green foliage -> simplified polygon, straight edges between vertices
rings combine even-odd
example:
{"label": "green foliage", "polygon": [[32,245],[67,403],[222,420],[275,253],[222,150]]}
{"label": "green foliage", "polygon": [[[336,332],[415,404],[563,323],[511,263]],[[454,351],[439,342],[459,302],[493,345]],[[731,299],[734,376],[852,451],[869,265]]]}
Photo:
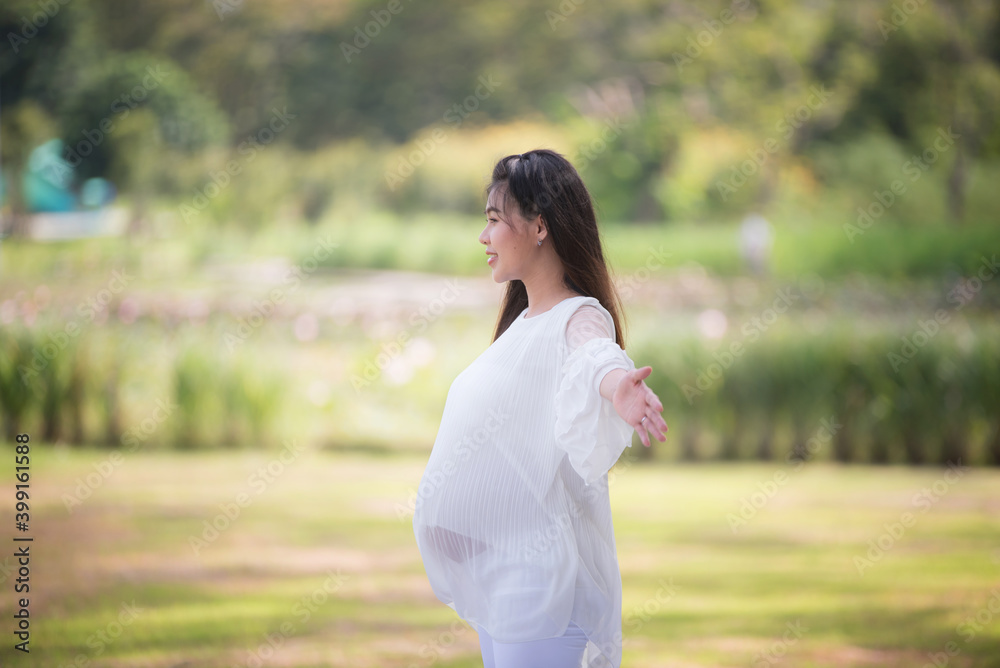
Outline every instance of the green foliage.
{"label": "green foliage", "polygon": [[[956,335],[940,331],[927,338],[915,324],[911,331],[863,333],[840,324],[812,337],[777,325],[758,338],[738,332],[713,345],[690,339],[677,347],[650,340],[637,347],[634,357],[657,370],[647,381],[664,403],[664,415],[676,416],[670,424],[672,433],[681,434],[680,456],[687,458],[833,459],[843,461],[920,464],[954,462],[1000,465],[1000,421],[995,411],[1000,365],[1000,336],[992,324]],[[823,424],[840,424],[823,434]],[[742,345],[734,355],[732,344]]]}
{"label": "green foliage", "polygon": [[110,447],[123,447],[130,452],[139,447],[173,447],[183,450],[220,447],[269,447],[278,444],[277,426],[281,417],[286,382],[283,375],[247,355],[219,355],[217,350],[185,335],[175,356],[167,345],[152,346],[119,326],[105,327],[100,334],[77,331],[71,336],[57,323],[39,323],[32,327],[0,327],[0,418],[6,438],[27,431],[47,442],[61,441],[68,444],[100,443]]}
{"label": "green foliage", "polygon": [[176,449],[187,450],[217,447],[270,446],[275,444],[274,424],[280,412],[285,379],[247,356],[221,354],[217,348],[197,341],[188,341],[178,353],[173,367],[174,383],[174,400],[177,406],[176,421],[173,432],[173,445]]}
{"label": "green foliage", "polygon": [[[185,202],[183,152],[205,153],[187,166],[203,176],[221,170],[246,138],[266,127],[274,110],[287,110],[296,119],[204,212],[212,223],[254,230],[291,215],[315,225],[329,208],[384,207],[396,211],[477,211],[490,165],[500,154],[556,145],[579,166],[605,217],[618,220],[719,221],[757,211],[772,215],[791,205],[811,205],[843,220],[892,183],[905,160],[926,150],[938,130],[952,128],[959,138],[884,216],[911,226],[943,221],[980,223],[997,209],[995,190],[985,186],[1000,160],[998,9],[994,2],[974,0],[956,5],[937,0],[907,5],[850,0],[828,4],[715,2],[658,7],[634,3],[542,6],[526,2],[406,4],[383,25],[371,21],[384,4],[368,2],[295,10],[273,1],[227,6],[227,11],[190,0],[160,0],[140,6],[109,0],[68,3],[35,32],[22,23],[38,6],[22,0],[0,9],[0,32],[34,34],[21,48],[0,54],[6,107],[31,101],[49,111],[71,148],[105,119],[117,126],[81,165],[81,176],[112,173],[140,210],[152,191]],[[140,101],[129,100],[151,68],[169,74]],[[398,188],[387,188],[386,177],[404,159],[414,171]],[[535,133],[500,139],[526,121],[548,129],[548,142]],[[140,107],[152,117],[127,128],[126,112],[138,117]],[[422,151],[412,152],[436,130],[445,134]],[[731,192],[719,186],[734,178],[741,183]]]}
{"label": "green foliage", "polygon": [[4,424],[5,437],[10,440],[23,429],[23,420],[29,408],[37,406],[42,389],[37,381],[37,374],[29,372],[36,349],[29,332],[19,328],[5,328],[0,329],[0,411]]}
{"label": "green foliage", "polygon": [[[958,460],[973,464],[1000,464],[1000,427],[995,410],[1000,391],[1000,337],[991,323],[955,329],[944,326],[928,338],[919,318],[909,328],[862,330],[836,323],[815,334],[780,322],[762,333],[738,327],[715,345],[688,333],[668,333],[659,339],[641,338],[629,346],[634,359],[657,370],[647,381],[662,401],[679,449],[671,454],[686,459],[751,459],[814,458],[877,463],[931,464]],[[214,327],[186,330],[173,344],[145,342],[115,327],[58,349],[50,343],[60,338],[54,329],[38,328],[0,331],[0,386],[5,434],[30,429],[49,440],[130,444],[138,439],[144,447],[173,447],[180,450],[277,445],[293,375],[274,365],[265,332],[232,353],[204,338]],[[343,384],[381,349],[369,339],[345,371]],[[38,354],[49,358],[25,387],[17,370]],[[837,422],[841,427],[817,441],[823,423]],[[154,406],[171,404],[174,408],[161,417]],[[83,414],[97,416],[85,426]],[[743,345],[735,355],[732,343]]]}

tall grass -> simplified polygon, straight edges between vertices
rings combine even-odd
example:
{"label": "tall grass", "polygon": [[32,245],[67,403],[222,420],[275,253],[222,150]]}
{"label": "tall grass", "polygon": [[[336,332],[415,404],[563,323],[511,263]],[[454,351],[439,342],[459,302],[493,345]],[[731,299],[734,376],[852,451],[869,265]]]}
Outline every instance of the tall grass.
{"label": "tall grass", "polygon": [[[696,337],[669,342],[647,338],[632,353],[658,370],[646,381],[662,400],[671,428],[668,455],[683,459],[763,460],[820,458],[848,462],[931,464],[953,462],[1000,465],[1000,334],[990,322],[967,330],[942,330],[902,362],[889,357],[900,348],[900,333],[880,330],[864,334],[841,324],[814,336],[795,326],[775,327],[755,342],[745,341],[742,354],[726,358],[732,340],[711,344]],[[271,363],[270,342],[250,342],[233,354],[222,354],[200,326],[165,340],[139,336],[113,325],[59,350],[42,370],[23,383],[19,370],[48,344],[51,332],[41,327],[0,330],[0,390],[4,434],[32,428],[47,441],[133,443],[186,450],[275,444],[295,375]],[[166,414],[154,407],[173,404]]]}
{"label": "tall grass", "polygon": [[730,360],[724,354],[733,341],[724,341],[717,347],[695,340],[665,347],[660,341],[646,341],[634,355],[658,370],[646,381],[664,402],[664,414],[672,417],[671,432],[680,442],[676,455],[683,459],[807,459],[815,457],[850,462],[932,464],[955,462],[1000,465],[1000,334],[995,326],[985,325],[964,336],[940,332],[903,363],[888,355],[901,349],[900,337],[891,331],[862,335],[842,326],[808,338],[790,329],[771,332]]}
{"label": "tall grass", "polygon": [[60,441],[69,444],[103,444],[111,447],[140,445],[186,449],[275,445],[278,440],[278,424],[282,409],[286,379],[272,370],[253,350],[221,356],[215,346],[192,334],[165,341],[145,337],[118,325],[67,338],[65,347],[52,344],[61,330],[55,326],[0,328],[0,417],[7,440],[24,431],[39,435],[44,442]]}

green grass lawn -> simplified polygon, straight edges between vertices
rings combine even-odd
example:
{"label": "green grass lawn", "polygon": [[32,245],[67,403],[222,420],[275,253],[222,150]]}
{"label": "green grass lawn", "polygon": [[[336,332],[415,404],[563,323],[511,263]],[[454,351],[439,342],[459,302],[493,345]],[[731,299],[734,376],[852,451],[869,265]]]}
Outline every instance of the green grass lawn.
{"label": "green grass lawn", "polygon": [[[433,596],[423,570],[406,507],[422,473],[425,458],[307,451],[277,463],[277,453],[248,452],[197,454],[123,452],[121,461],[101,466],[106,450],[67,451],[35,446],[31,463],[31,653],[12,650],[14,557],[0,560],[5,591],[0,609],[7,622],[0,658],[2,666],[481,666],[476,634]],[[1000,470],[974,469],[946,478],[942,469],[842,467],[814,461],[803,465],[637,463],[623,458],[610,479],[623,588],[624,666],[924,666],[935,652],[950,666],[1000,666]],[[13,538],[13,475],[7,475],[1,515]],[[93,490],[69,511],[65,499],[90,473]],[[223,528],[216,537],[201,532],[214,517]],[[6,445],[3,456],[13,465],[13,451]],[[271,465],[267,479],[254,473]],[[857,558],[870,559],[860,574]],[[191,536],[204,540],[195,552]]]}
{"label": "green grass lawn", "polygon": [[[139,278],[131,287],[150,281],[165,281],[176,288],[200,283],[199,268],[246,260],[285,257],[298,266],[309,267],[317,258],[321,268],[393,269],[465,276],[489,275],[482,244],[477,240],[484,227],[483,214],[419,213],[404,217],[371,210],[363,220],[329,219],[316,226],[274,226],[252,233],[230,228],[204,227],[178,230],[173,234],[145,240],[114,237],[46,243],[6,238],[0,245],[0,274],[9,280],[50,280],[92,274],[105,281],[112,268]],[[827,279],[861,275],[897,281],[938,279],[951,273],[972,276],[1000,250],[1000,228],[991,220],[959,227],[949,225],[909,226],[884,222],[854,236],[845,232],[844,225],[853,221],[775,219],[769,274],[788,281],[815,274]],[[601,220],[600,229],[608,261],[621,276],[697,264],[716,276],[743,276],[749,271],[741,255],[739,220],[712,223],[625,224]]]}

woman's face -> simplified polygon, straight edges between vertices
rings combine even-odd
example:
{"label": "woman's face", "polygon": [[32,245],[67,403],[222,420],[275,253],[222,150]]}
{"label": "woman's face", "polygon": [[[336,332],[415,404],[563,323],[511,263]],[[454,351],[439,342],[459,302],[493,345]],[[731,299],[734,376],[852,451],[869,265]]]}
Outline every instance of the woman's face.
{"label": "woman's face", "polygon": [[499,283],[522,278],[537,244],[537,233],[532,234],[528,221],[518,213],[516,204],[511,198],[508,210],[503,210],[503,185],[492,190],[489,195],[485,212],[487,220],[485,228],[478,237],[485,246],[494,281]]}

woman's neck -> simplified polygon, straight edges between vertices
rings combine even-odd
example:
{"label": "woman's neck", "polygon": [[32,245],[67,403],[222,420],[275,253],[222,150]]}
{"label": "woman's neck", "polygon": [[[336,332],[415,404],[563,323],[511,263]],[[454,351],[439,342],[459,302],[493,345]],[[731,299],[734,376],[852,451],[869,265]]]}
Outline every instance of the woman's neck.
{"label": "woman's neck", "polygon": [[528,301],[528,307],[527,318],[535,315],[546,311],[567,298],[578,295],[564,283],[565,267],[551,246],[539,249],[542,255],[530,270],[520,278],[526,289]]}
{"label": "woman's neck", "polygon": [[530,318],[545,312],[554,307],[564,300],[573,297],[580,295],[576,292],[564,287],[557,292],[553,291],[546,293],[544,297],[532,297],[530,291],[528,296],[529,305],[526,313],[526,317]]}

